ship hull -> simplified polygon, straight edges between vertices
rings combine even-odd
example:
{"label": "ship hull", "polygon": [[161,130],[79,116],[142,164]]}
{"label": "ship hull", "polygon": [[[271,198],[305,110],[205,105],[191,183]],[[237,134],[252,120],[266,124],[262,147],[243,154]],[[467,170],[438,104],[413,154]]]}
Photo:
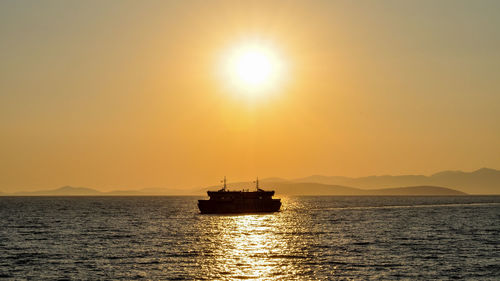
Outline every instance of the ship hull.
{"label": "ship hull", "polygon": [[259,199],[248,199],[240,200],[234,199],[236,200],[199,200],[198,205],[199,209],[202,214],[225,214],[248,213],[255,213],[276,212],[280,210],[281,204],[280,199],[261,200]]}

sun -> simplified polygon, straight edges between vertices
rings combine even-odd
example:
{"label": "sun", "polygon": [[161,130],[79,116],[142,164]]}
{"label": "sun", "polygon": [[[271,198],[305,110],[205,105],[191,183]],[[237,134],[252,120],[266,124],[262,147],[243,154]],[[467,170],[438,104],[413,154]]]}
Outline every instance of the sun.
{"label": "sun", "polygon": [[233,47],[224,53],[222,66],[222,77],[225,84],[230,91],[236,94],[248,97],[255,97],[270,94],[278,89],[279,85],[283,79],[284,73],[284,64],[277,51],[270,44],[266,44],[261,42],[257,43],[248,43],[248,42]]}
{"label": "sun", "polygon": [[238,80],[246,86],[250,87],[257,86],[261,84],[266,83],[266,79],[270,79],[272,72],[272,58],[262,50],[245,50],[235,58],[234,65],[234,74]]}

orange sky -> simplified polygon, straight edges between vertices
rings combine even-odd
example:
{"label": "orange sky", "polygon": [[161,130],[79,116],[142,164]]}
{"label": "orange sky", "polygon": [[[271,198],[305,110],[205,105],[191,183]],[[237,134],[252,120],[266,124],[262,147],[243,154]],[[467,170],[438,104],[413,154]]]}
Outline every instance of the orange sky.
{"label": "orange sky", "polygon": [[[188,188],[216,184],[223,175],[234,181],[273,176],[292,178],[315,174],[357,176],[377,174],[427,174],[446,169],[472,170],[482,167],[500,168],[500,54],[499,3],[484,1],[387,1],[362,3],[349,1],[147,1],[21,2],[2,1],[0,8],[0,191],[6,192],[58,187],[63,185],[86,186],[103,190],[154,187]],[[217,73],[217,66],[229,47],[251,40],[270,42],[288,67],[286,77],[275,90],[252,99],[243,97],[237,90],[226,88]]]}

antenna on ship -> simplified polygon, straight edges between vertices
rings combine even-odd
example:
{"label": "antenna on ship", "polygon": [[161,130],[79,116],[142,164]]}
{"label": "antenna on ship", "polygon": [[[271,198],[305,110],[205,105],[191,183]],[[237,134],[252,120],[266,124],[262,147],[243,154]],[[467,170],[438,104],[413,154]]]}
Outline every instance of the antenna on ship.
{"label": "antenna on ship", "polygon": [[256,188],[258,192],[259,189],[259,181],[257,176],[255,183],[256,181]]}
{"label": "antenna on ship", "polygon": [[226,184],[226,176],[224,176],[223,185],[223,189],[225,192],[227,187]]}

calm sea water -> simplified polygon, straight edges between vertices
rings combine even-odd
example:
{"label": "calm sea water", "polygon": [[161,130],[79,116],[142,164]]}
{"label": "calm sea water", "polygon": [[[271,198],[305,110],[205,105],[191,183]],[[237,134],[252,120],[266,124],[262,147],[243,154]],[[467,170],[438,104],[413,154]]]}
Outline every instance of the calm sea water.
{"label": "calm sea water", "polygon": [[428,280],[441,279],[500,280],[500,196],[468,197],[300,197],[282,198],[283,206],[280,213],[257,215],[199,215],[196,204],[197,197],[0,197],[0,279],[147,279],[158,280],[241,279],[324,280],[409,279]]}

